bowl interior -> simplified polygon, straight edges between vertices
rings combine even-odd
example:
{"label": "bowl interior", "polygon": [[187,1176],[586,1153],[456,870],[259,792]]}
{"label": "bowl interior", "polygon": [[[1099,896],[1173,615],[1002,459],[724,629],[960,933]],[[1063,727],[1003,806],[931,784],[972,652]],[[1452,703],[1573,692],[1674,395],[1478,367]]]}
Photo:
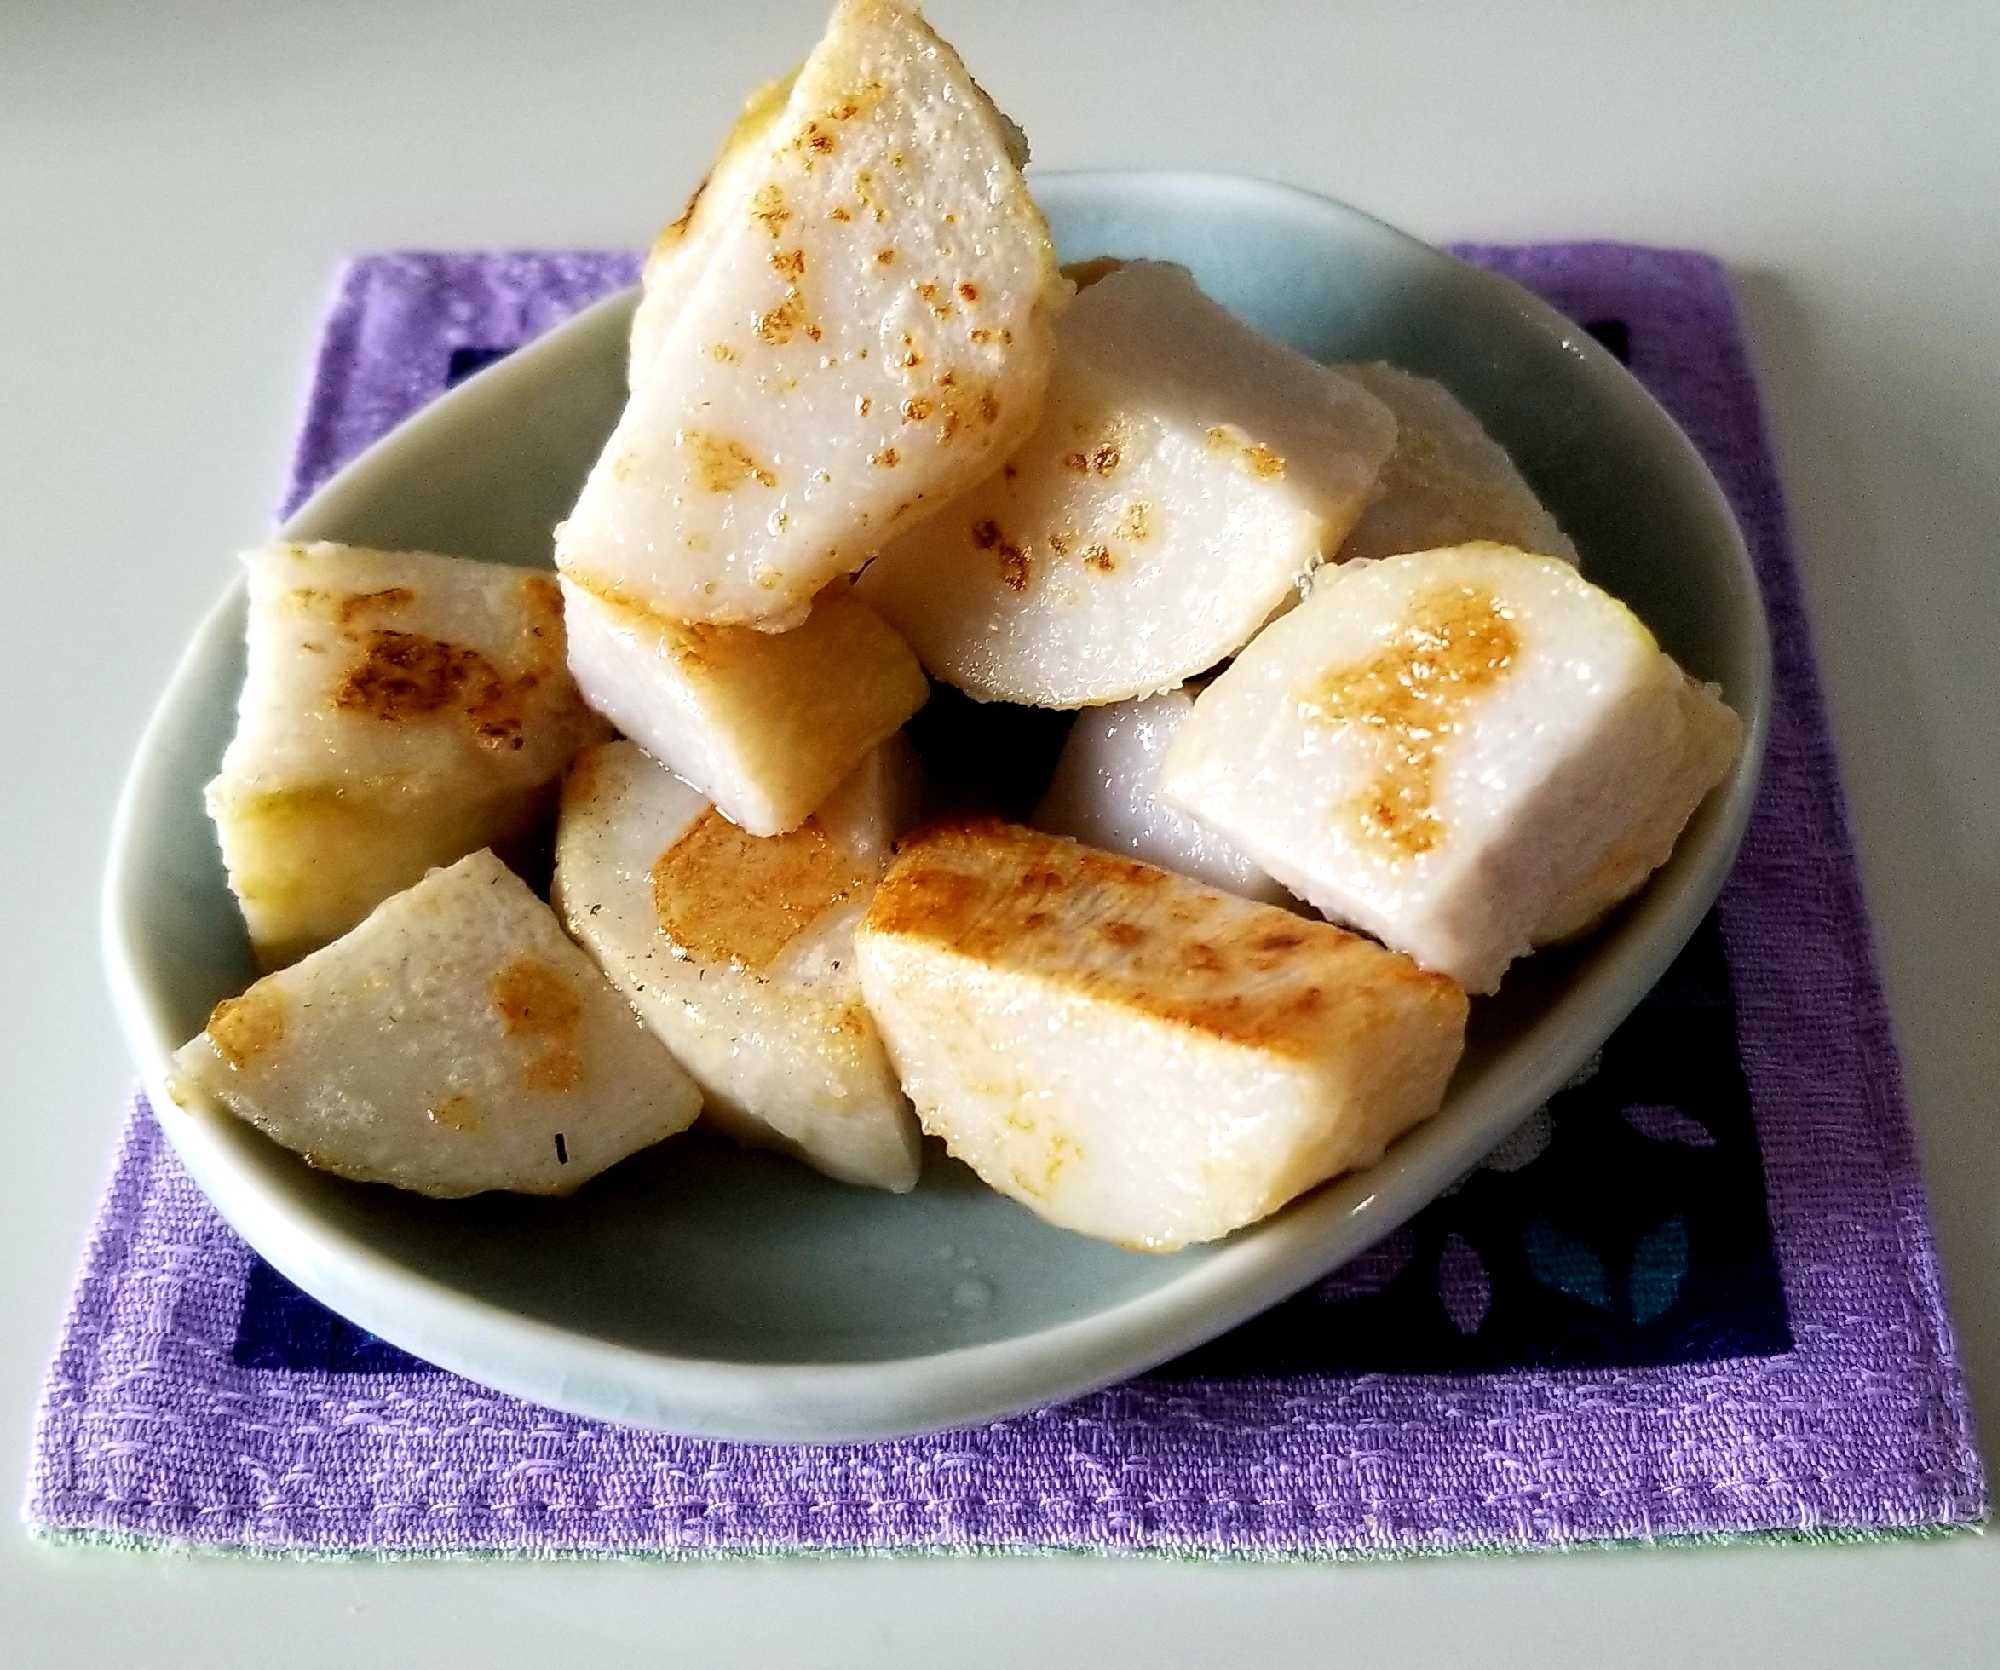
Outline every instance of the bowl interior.
{"label": "bowl interior", "polygon": [[[913,1430],[989,1415],[1086,1388],[1183,1350],[1283,1296],[1387,1231],[1471,1164],[1577,1067],[1664,969],[1714,897],[1747,815],[1764,731],[1769,662],[1754,584],[1734,523],[1691,448],[1628,375],[1587,336],[1505,281],[1450,260],[1353,211],[1297,192],[1214,176],[1059,175],[1036,182],[1065,259],[1103,253],[1183,261],[1213,296],[1320,359],[1385,358],[1447,382],[1509,449],[1578,544],[1591,577],[1628,601],[1687,669],[1720,684],[1752,728],[1745,760],[1645,895],[1585,946],[1518,966],[1499,997],[1475,1006],[1472,1041],[1443,1113],[1368,1173],[1339,1181],[1224,1243],[1163,1258],[1130,1253],[1054,1229],[984,1187],[934,1147],[913,1197],[838,1186],[797,1165],[690,1134],[632,1159],[561,1203],[495,1196],[448,1204],[327,1178],[226,1116],[172,1108],[161,1096],[167,1055],[254,973],[200,797],[231,732],[243,667],[241,588],[226,596],[197,637],[148,733],[126,792],[108,885],[107,936],[114,987],[143,1074],[181,1156],[237,1228],[295,1282],[393,1342],[509,1390],[587,1412],[730,1436],[829,1438]],[[284,533],[546,566],[552,533],[623,405],[624,332],[633,298],[614,297],[467,383],[374,447],[305,505]]]}

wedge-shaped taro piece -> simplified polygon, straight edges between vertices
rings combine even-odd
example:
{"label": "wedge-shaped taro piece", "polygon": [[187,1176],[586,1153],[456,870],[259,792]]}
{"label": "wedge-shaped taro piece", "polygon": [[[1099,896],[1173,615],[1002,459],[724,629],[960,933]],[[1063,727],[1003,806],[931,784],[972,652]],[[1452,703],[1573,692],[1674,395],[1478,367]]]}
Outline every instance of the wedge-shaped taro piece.
{"label": "wedge-shaped taro piece", "polygon": [[658,273],[638,352],[646,356],[625,411],[557,538],[557,565],[568,574],[639,599],[676,619],[780,628],[798,623],[824,585],[861,567],[889,537],[990,471],[1035,425],[1048,376],[1054,315],[1067,297],[1046,226],[1020,175],[1019,136],[913,8],[896,0],[843,0],[775,118],[751,117],[749,136],[726,158],[712,225],[698,202],[678,258]]}
{"label": "wedge-shaped taro piece", "polygon": [[786,76],[758,86],[747,98],[713,163],[680,217],[662,231],[648,253],[642,275],[642,293],[630,330],[628,383],[635,388],[711,256],[746,213],[766,160],[770,139],[784,111],[796,76]]}
{"label": "wedge-shaped taro piece", "polygon": [[1434,1113],[1462,1048],[1467,1001],[1456,984],[1356,935],[1191,882],[1154,867],[990,819],[934,824],[903,845],[856,936],[864,994],[923,1123],[990,1184],[1056,1224],[1136,1248],[1164,1251],[1229,1234],[1339,1171],[1373,1163],[1398,1134]]}
{"label": "wedge-shaped taro piece", "polygon": [[877,614],[840,587],[823,594],[804,623],[785,633],[677,622],[619,594],[599,592],[568,578],[562,581],[572,671],[590,704],[716,805],[721,814],[754,835],[771,836],[796,828],[870,752],[922,706],[929,686],[913,653]]}
{"label": "wedge-shaped taro piece", "polygon": [[1346,375],[1365,386],[1390,408],[1399,423],[1395,448],[1383,469],[1376,499],[1348,535],[1337,556],[1342,561],[1435,549],[1475,542],[1499,543],[1577,564],[1575,546],[1533,492],[1505,450],[1491,438],[1470,411],[1443,385],[1380,362],[1340,367]]}
{"label": "wedge-shaped taro piece", "polygon": [[1052,778],[1032,820],[1035,827],[1110,852],[1135,858],[1246,898],[1277,905],[1293,905],[1292,896],[1227,841],[1158,797],[1155,783],[1170,740],[1193,711],[1194,696],[1184,689],[1085,711],[1073,724]]}
{"label": "wedge-shaped taro piece", "polygon": [[1323,569],[1305,603],[1265,631],[1204,693],[1168,749],[1159,789],[1328,916],[1363,929],[1477,992],[1494,991],[1506,966],[1534,944],[1577,930],[1645,878],[1701,798],[1724,776],[1739,744],[1736,716],[1690,683],[1630,611],[1559,561],[1493,545],[1474,545]]}
{"label": "wedge-shaped taro piece", "polygon": [[553,809],[556,779],[576,749],[607,734],[604,723],[586,709],[566,666],[561,600],[554,575],[448,556],[316,544],[276,546],[248,554],[248,664],[236,733],[205,796],[257,955],[264,968],[280,967],[346,933],[384,899],[471,851],[518,842]]}
{"label": "wedge-shaped taro piece", "polygon": [[837,1179],[902,1192],[914,1187],[921,1163],[917,1128],[861,997],[852,951],[853,931],[920,790],[914,755],[898,737],[872,754],[818,813],[788,834],[763,839],[744,833],[630,742],[608,744],[578,757],[565,784],[554,897],[567,925],[702,1087],[708,1118],[741,1143],[789,1153]]}
{"label": "wedge-shaped taro piece", "polygon": [[981,699],[1064,707],[1106,703],[1173,687],[1229,657],[1293,596],[1298,582],[1348,534],[1393,444],[1396,424],[1384,405],[1356,384],[1244,325],[1204,295],[1182,267],[1132,262],[1099,279],[1079,295],[1057,326],[1058,358],[1041,426],[993,477],[887,548],[859,581],[861,593],[904,633],[931,674]]}
{"label": "wedge-shaped taro piece", "polygon": [[205,1031],[176,1053],[173,1089],[179,1102],[205,1095],[325,1171],[449,1199],[495,1189],[559,1196],[636,1151],[686,1128],[700,1111],[698,1089],[524,883],[486,850],[433,874],[383,904],[349,935],[217,1006]]}

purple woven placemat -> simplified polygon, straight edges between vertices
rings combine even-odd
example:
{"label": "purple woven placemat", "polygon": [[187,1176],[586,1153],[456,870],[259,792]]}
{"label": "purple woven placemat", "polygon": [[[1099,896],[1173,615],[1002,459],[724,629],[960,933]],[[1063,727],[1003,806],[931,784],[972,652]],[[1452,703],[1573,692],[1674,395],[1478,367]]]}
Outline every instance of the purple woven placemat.
{"label": "purple woven placemat", "polygon": [[[1555,1141],[1570,1170],[1548,1169],[1549,1119],[1496,1169],[1551,1177],[1516,1239],[1525,1245],[1518,1303],[1475,1186],[1391,1249],[1242,1332],[1218,1357],[986,1428],[896,1443],[791,1450],[680,1439],[551,1413],[414,1362],[283,1292],[181,1172],[142,1101],[130,1118],[43,1396],[26,1516],[41,1533],[301,1553],[697,1554],[1011,1548],[1301,1557],[1734,1535],[1850,1536],[1932,1531],[1983,1520],[1986,1490],[1947,1319],[1762,419],[1720,268],[1701,255],[1587,244],[1461,251],[1526,283],[1620,350],[1702,449],[1734,503],[1758,563],[1776,642],[1778,697],[1763,794],[1705,963],[1662,1015],[1734,1011],[1727,1076],[1738,1089],[1751,1202],[1705,1275],[1694,1204],[1643,1236],[1620,1269],[1548,1220],[1598,1147]],[[625,255],[371,257],[348,268],[328,325],[286,505],[452,381],[635,275]],[[1721,1112],[1613,1098],[1605,1118],[1622,1139],[1705,1162],[1726,1150]],[[1288,1329],[1325,1328],[1330,1313],[1404,1351],[1425,1325],[1444,1343],[1411,1356],[1429,1371],[1334,1372]],[[1768,1273],[1766,1298],[1730,1306]]]}

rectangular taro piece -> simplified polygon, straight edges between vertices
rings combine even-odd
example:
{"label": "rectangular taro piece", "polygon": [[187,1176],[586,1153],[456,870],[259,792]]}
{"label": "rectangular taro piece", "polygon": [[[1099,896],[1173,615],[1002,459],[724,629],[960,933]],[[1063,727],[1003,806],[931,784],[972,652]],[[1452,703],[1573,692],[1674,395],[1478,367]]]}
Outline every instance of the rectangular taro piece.
{"label": "rectangular taro piece", "polygon": [[990,1184],[1054,1223],[1137,1248],[1163,1251],[1228,1234],[1336,1173],[1374,1162],[1397,1135],[1435,1112],[1462,1048],[1467,1001],[1459,986],[1364,938],[1067,841],[986,818],[936,823],[910,839],[882,883],[856,938],[863,992],[923,1124]]}

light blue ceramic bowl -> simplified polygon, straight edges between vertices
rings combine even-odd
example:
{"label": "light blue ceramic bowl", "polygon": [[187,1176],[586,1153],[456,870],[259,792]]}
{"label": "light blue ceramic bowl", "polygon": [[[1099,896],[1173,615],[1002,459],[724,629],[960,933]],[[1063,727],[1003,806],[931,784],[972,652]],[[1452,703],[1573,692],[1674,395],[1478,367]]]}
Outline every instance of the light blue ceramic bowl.
{"label": "light blue ceramic bowl", "polygon": [[[1470,1047],[1441,1113],[1368,1172],[1336,1181],[1228,1241],[1165,1258],[1131,1253],[1047,1227],[935,1152],[913,1197],[835,1185],[792,1163],[684,1136],[635,1159],[561,1203],[494,1196],[447,1204],[321,1176],[233,1118],[176,1109],[161,1092],[170,1052],[253,973],[200,795],[227,742],[243,668],[241,587],[225,596],[192,643],[143,740],[120,806],[106,893],[106,952],[121,1019],[167,1133],[190,1171],[236,1229],[291,1281],[362,1326],[435,1363],[538,1402],[616,1420],[739,1439],[825,1441],[903,1434],[996,1417],[1127,1377],[1214,1336],[1322,1275],[1389,1231],[1463,1173],[1579,1067],[1664,970],[1715,898],[1748,816],[1766,731],[1770,659],[1758,595],[1742,541],[1719,491],[1686,439],[1608,353],[1531,296],[1339,204],[1273,185],[1220,176],[1087,173],[1036,182],[1065,259],[1104,253],[1178,260],[1233,311],[1322,359],[1386,358],[1447,382],[1510,450],[1579,545],[1590,576],[1628,601],[1690,672],[1719,682],[1749,726],[1745,755],[1645,894],[1584,947],[1517,966],[1500,996],[1476,1007]],[[432,405],[354,462],[287,523],[284,537],[434,549],[537,566],[621,405],[629,294],[606,301]]]}

